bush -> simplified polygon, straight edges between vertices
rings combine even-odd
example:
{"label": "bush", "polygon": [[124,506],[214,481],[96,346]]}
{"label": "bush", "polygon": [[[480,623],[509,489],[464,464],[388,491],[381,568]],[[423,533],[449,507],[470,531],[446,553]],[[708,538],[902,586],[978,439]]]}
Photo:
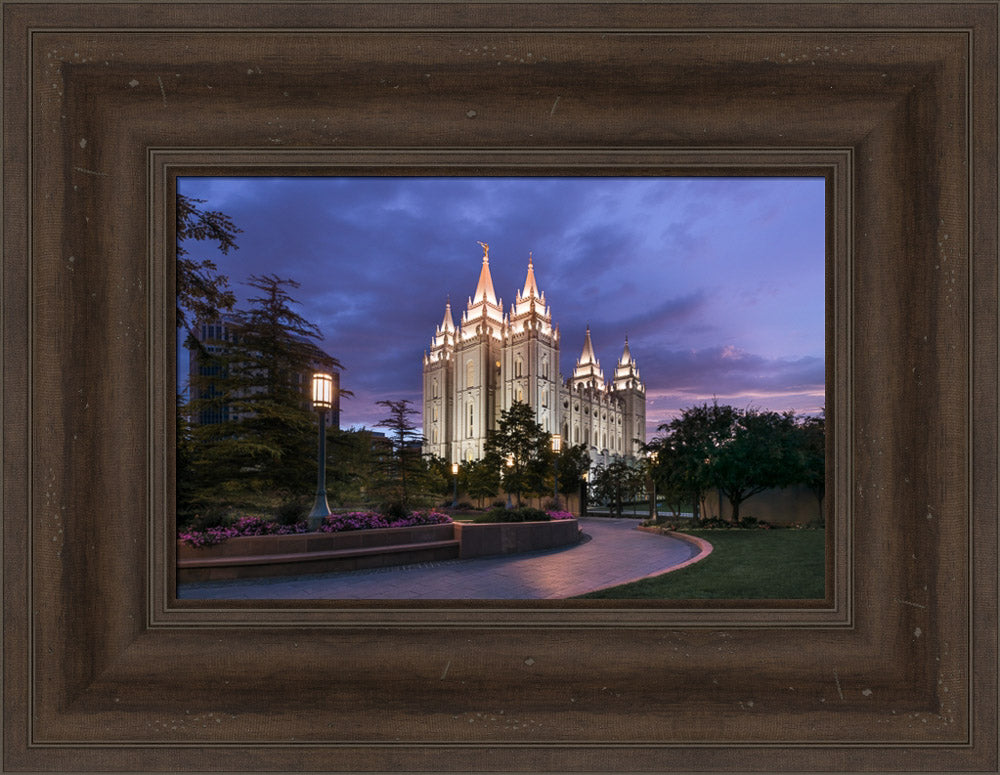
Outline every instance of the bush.
{"label": "bush", "polygon": [[293,525],[306,519],[308,512],[308,506],[306,502],[300,499],[296,499],[282,504],[274,511],[274,520],[281,525]]}
{"label": "bush", "polygon": [[530,507],[523,506],[516,508],[509,509],[496,507],[487,512],[487,521],[507,522],[550,521],[549,515],[544,511]]}

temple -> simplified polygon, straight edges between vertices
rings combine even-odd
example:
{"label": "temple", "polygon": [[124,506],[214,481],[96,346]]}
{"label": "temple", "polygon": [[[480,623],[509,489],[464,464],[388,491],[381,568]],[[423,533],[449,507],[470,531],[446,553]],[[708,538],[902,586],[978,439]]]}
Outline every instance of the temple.
{"label": "temple", "polygon": [[502,412],[516,401],[528,403],[545,432],[561,435],[566,445],[585,444],[595,465],[615,458],[637,458],[645,441],[645,389],[626,337],[623,350],[610,383],[606,382],[587,326],[581,352],[571,377],[565,380],[559,370],[560,335],[543,292],[539,290],[530,253],[525,283],[505,315],[502,300],[496,296],[490,271],[488,245],[479,242],[484,251],[477,286],[456,326],[449,298],[423,361],[423,411],[424,453],[437,455],[451,462],[466,462],[482,458],[488,432],[495,428]]}

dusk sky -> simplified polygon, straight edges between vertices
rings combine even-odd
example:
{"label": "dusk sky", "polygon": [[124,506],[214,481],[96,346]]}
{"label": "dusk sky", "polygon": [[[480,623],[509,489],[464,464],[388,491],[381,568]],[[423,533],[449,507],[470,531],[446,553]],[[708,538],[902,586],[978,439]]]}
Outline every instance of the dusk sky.
{"label": "dusk sky", "polygon": [[824,404],[824,180],[810,178],[256,178],[181,178],[178,191],[230,216],[241,229],[238,249],[223,257],[208,243],[187,243],[192,259],[211,258],[228,278],[243,307],[252,290],[243,284],[250,275],[273,273],[302,283],[290,292],[301,304],[298,311],[322,329],[321,347],[345,365],[340,384],[355,395],[342,400],[341,427],[372,427],[386,413],[375,401],[409,399],[421,410],[422,360],[450,297],[456,325],[476,285],[483,260],[478,240],[488,244],[493,284],[506,313],[524,283],[531,251],[536,279],[561,333],[561,373],[568,378],[582,349],[587,324],[606,379],[611,377],[627,336],[647,392],[647,438],[684,408],[716,399],[734,406],[816,413]]}

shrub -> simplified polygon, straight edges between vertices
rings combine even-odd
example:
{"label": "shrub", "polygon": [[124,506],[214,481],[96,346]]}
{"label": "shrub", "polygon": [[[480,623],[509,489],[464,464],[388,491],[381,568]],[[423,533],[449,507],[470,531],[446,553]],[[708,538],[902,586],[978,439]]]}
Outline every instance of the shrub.
{"label": "shrub", "polygon": [[575,519],[575,516],[571,513],[565,511],[559,510],[547,510],[546,513],[551,520],[556,520]]}
{"label": "shrub", "polygon": [[506,522],[549,521],[550,519],[549,515],[544,511],[530,507],[523,506],[516,508],[509,509],[503,508],[494,508],[489,511],[487,515],[487,521]]}
{"label": "shrub", "polygon": [[274,518],[277,523],[283,525],[293,525],[303,521],[307,518],[308,510],[307,503],[299,498],[285,503],[279,506],[275,511]]}

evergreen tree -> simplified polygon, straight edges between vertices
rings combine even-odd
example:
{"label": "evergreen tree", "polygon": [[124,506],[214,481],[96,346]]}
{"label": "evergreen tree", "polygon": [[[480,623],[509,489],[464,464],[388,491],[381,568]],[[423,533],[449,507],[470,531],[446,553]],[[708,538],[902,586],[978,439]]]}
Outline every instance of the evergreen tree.
{"label": "evergreen tree", "polygon": [[388,410],[388,416],[379,421],[375,426],[389,429],[392,446],[392,452],[388,479],[390,484],[391,499],[386,511],[395,516],[403,516],[409,512],[413,495],[420,485],[425,470],[418,446],[424,440],[412,418],[417,412],[407,398],[399,401],[381,400],[376,403]]}
{"label": "evergreen tree", "polygon": [[205,320],[217,318],[221,309],[230,310],[235,303],[235,297],[228,285],[228,280],[225,276],[217,274],[217,266],[213,261],[206,259],[198,260],[191,258],[186,243],[190,241],[208,241],[215,242],[219,251],[225,255],[237,248],[236,235],[242,232],[224,212],[200,209],[199,205],[204,204],[204,200],[194,199],[178,194],[176,201],[176,275],[177,297],[177,327],[190,330],[189,314],[194,320]]}
{"label": "evergreen tree", "polygon": [[551,469],[550,456],[550,436],[535,419],[533,410],[527,403],[515,401],[509,409],[502,411],[497,429],[489,434],[485,447],[487,455],[502,463],[502,477],[504,490],[517,495],[517,505],[521,506],[521,493],[526,492],[542,492],[546,474]]}
{"label": "evergreen tree", "polygon": [[269,494],[296,495],[309,491],[315,483],[316,417],[309,403],[309,380],[313,370],[339,368],[339,361],[321,351],[312,340],[320,339],[320,330],[293,310],[295,302],[286,289],[298,287],[298,283],[272,275],[252,276],[247,284],[262,292],[250,300],[250,309],[236,313],[232,336],[223,341],[207,342],[208,350],[201,357],[201,373],[190,375],[194,395],[187,408],[188,413],[214,412],[218,422],[200,423],[191,428],[194,457],[190,465],[195,485],[194,502],[242,505]]}

